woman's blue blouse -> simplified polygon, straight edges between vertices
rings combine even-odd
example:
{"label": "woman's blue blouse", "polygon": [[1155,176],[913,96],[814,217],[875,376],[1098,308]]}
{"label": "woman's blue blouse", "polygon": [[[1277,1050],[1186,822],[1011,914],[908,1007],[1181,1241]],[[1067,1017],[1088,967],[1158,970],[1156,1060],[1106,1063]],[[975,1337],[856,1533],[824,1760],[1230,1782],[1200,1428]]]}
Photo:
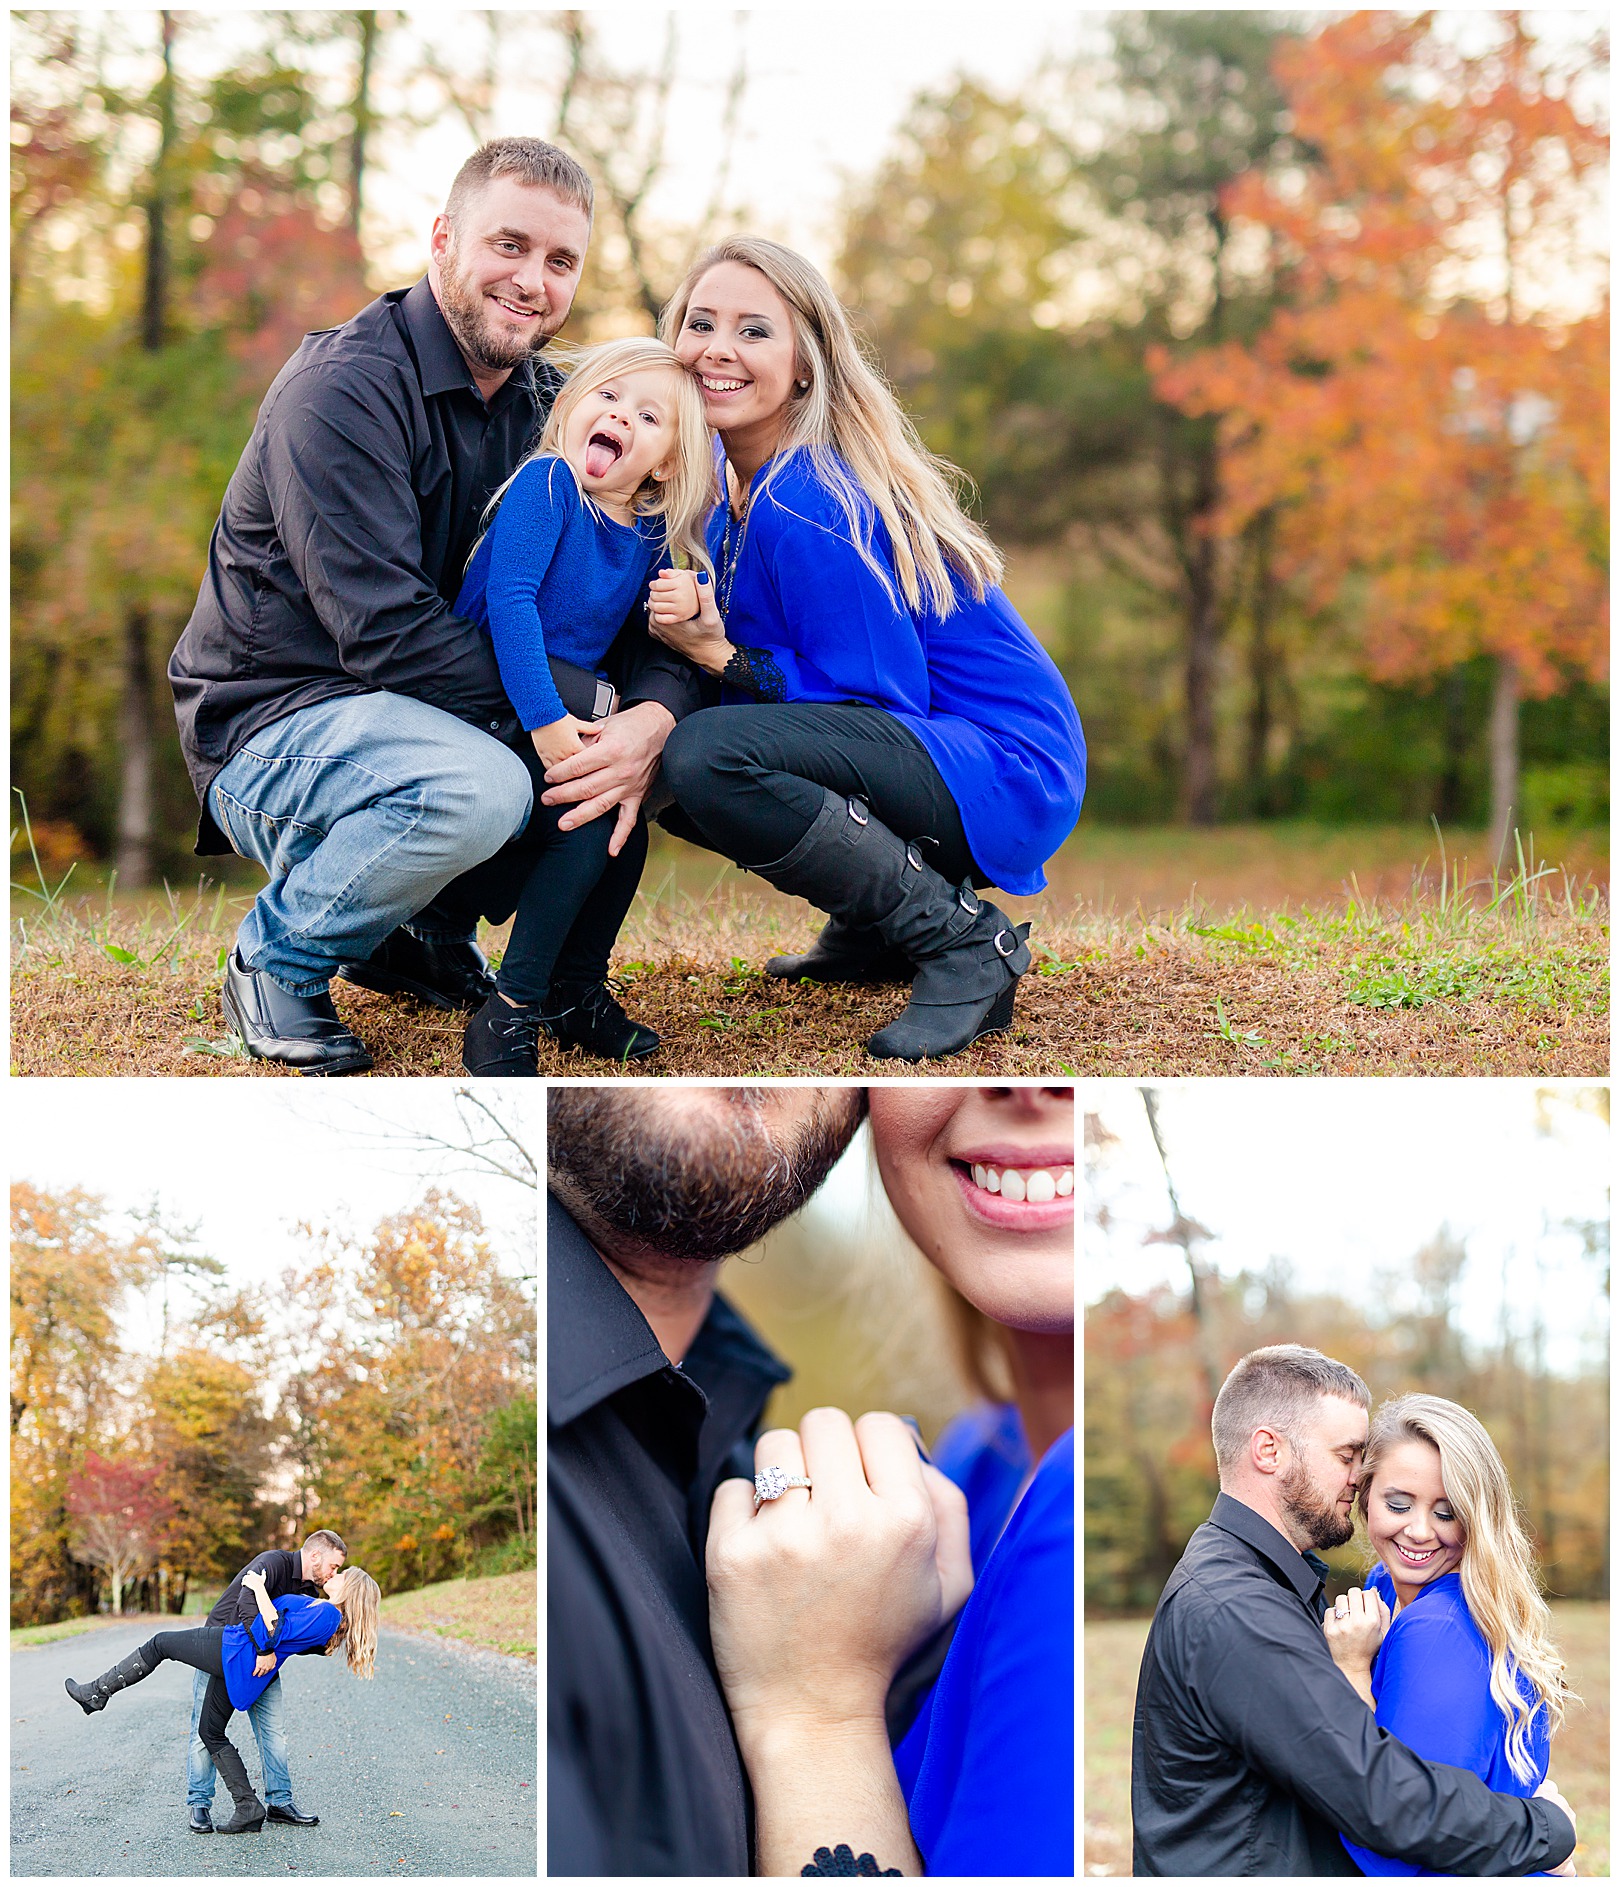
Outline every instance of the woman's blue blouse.
{"label": "woman's blue blouse", "polygon": [[861,554],[837,497],[806,448],[796,448],[756,475],[732,573],[720,566],[728,512],[722,504],[711,518],[707,542],[721,579],[727,638],[749,652],[758,692],[725,688],[721,701],[861,702],[883,709],[909,727],[930,754],[958,806],[972,855],[991,882],[1016,895],[1034,894],[1046,884],[1043,867],[1071,832],[1078,817],[1085,784],[1085,747],[1076,707],[1056,667],[999,588],[977,601],[964,583],[955,583],[958,606],[947,618],[908,608],[895,576],[891,543],[881,519],[870,513],[872,567]]}
{"label": "woman's blue blouse", "polygon": [[[894,1755],[914,1837],[929,1874],[991,1878],[1074,1875],[1074,1604],[1074,1440],[1072,1428],[1050,1448],[991,1551],[960,1618],[941,1673]],[[981,1498],[1004,1487],[998,1472],[980,1482]]]}
{"label": "woman's blue blouse", "polygon": [[[239,1711],[250,1708],[290,1656],[328,1644],[343,1618],[338,1606],[327,1600],[317,1600],[301,1594],[286,1594],[274,1600],[279,1622],[273,1636],[260,1615],[246,1625],[235,1624],[225,1629],[222,1648],[226,1688],[233,1707]],[[276,1656],[277,1672],[254,1676],[256,1658],[267,1649]]]}
{"label": "woman's blue blouse", "polygon": [[[1371,1668],[1377,1723],[1421,1757],[1471,1771],[1496,1792],[1531,1797],[1547,1774],[1550,1742],[1546,1711],[1539,1709],[1530,1726],[1530,1749],[1535,1771],[1529,1782],[1516,1777],[1506,1761],[1506,1722],[1490,1693],[1490,1653],[1484,1637],[1469,1611],[1457,1571],[1433,1580],[1395,1616]],[[1414,1875],[1434,1872],[1363,1849],[1346,1839],[1343,1845],[1365,1875]],[[1394,1610],[1395,1592],[1388,1571],[1380,1564],[1365,1582]],[[1535,1693],[1521,1676],[1519,1690],[1529,1702]]]}

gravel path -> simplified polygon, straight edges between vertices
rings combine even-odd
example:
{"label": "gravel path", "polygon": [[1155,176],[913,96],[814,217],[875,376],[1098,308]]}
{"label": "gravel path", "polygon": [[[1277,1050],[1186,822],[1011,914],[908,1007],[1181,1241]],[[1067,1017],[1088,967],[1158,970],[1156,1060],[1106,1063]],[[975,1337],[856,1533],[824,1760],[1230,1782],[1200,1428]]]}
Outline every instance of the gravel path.
{"label": "gravel path", "polygon": [[[322,1817],[317,1829],[266,1825],[261,1834],[204,1838],[188,1830],[183,1777],[192,1675],[189,1667],[170,1663],[89,1718],[65,1695],[64,1678],[87,1681],[145,1640],[155,1625],[150,1619],[15,1651],[11,1659],[11,1876],[20,1877],[482,1876],[535,1878],[538,1873],[536,1675],[533,1665],[390,1630],[381,1632],[375,1681],[357,1682],[338,1659],[296,1658],[284,1674],[290,1766],[297,1805]],[[259,1787],[259,1761],[248,1718],[238,1712],[228,1730]],[[220,1784],[215,1813],[227,1819],[230,1797]]]}

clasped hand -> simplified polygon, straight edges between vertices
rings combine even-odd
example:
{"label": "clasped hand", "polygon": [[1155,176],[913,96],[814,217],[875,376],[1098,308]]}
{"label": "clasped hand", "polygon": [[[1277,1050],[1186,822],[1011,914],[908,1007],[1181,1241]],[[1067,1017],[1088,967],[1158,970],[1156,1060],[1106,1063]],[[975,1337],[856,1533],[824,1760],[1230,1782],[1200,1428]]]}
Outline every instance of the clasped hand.
{"label": "clasped hand", "polygon": [[[1323,1628],[1334,1662],[1349,1675],[1368,1672],[1391,1622],[1391,1613],[1382,1596],[1372,1589],[1354,1588],[1329,1610],[1323,1621]],[[1345,1603],[1346,1613],[1341,1617],[1336,1608],[1339,1603]]]}
{"label": "clasped hand", "polygon": [[733,651],[718,609],[712,583],[698,581],[691,571],[663,570],[648,588],[648,624],[651,635],[711,674],[721,674]]}
{"label": "clasped hand", "polygon": [[890,1681],[904,1659],[965,1602],[972,1585],[967,1508],[962,1492],[919,1457],[912,1431],[893,1414],[867,1414],[854,1424],[841,1410],[809,1411],[798,1430],[770,1430],[756,1444],[756,1467],[774,1465],[812,1480],[812,1491],[792,1489],[755,1510],[752,1486],[742,1479],[723,1482],[714,1498],[706,1553],[713,1646],[727,1700],[744,1749],[776,1728],[880,1722]]}

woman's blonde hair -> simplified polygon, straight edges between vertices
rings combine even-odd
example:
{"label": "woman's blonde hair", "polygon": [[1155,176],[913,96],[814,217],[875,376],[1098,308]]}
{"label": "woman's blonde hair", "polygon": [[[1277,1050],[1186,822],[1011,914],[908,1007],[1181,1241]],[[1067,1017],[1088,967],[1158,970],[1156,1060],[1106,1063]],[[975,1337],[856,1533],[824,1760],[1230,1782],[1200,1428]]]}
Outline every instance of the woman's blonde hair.
{"label": "woman's blonde hair", "polygon": [[[558,458],[578,484],[577,474],[562,456],[563,435],[572,416],[585,398],[614,380],[649,368],[666,371],[672,378],[675,438],[666,457],[674,461],[669,475],[661,481],[649,475],[630,501],[636,515],[662,518],[670,560],[714,574],[705,543],[704,526],[719,496],[712,445],[698,386],[668,346],[650,337],[632,337],[599,344],[571,357],[569,377],[558,392],[536,447],[492,496],[481,521],[486,533],[509,486],[531,460],[546,456]],[[580,485],[582,500],[600,511]]]}
{"label": "woman's blonde hair", "polygon": [[[794,448],[805,447],[844,511],[853,541],[873,570],[888,583],[871,549],[873,514],[882,519],[892,541],[895,570],[907,605],[945,617],[956,607],[952,573],[964,580],[977,600],[1003,577],[1002,557],[986,535],[961,509],[957,492],[966,482],[959,469],[928,451],[888,385],[865,359],[848,315],[821,273],[795,251],[763,238],[736,235],[702,253],[660,315],[659,334],[672,344],[682,331],[696,284],[714,266],[733,261],[758,271],[789,308],[795,341],[797,378],[810,383],[793,395],[775,464]],[[768,487],[773,471],[767,467],[762,483]]]}
{"label": "woman's blonde hair", "polygon": [[331,1656],[342,1646],[346,1652],[349,1671],[359,1678],[373,1678],[380,1604],[380,1590],[374,1578],[362,1569],[353,1566],[343,1569],[344,1585],[342,1598],[336,1602],[342,1615],[340,1625],[327,1645],[325,1655]]}
{"label": "woman's blonde hair", "polygon": [[[1535,1779],[1528,1735],[1537,1709],[1545,1706],[1550,1733],[1561,1725],[1568,1690],[1564,1662],[1550,1636],[1550,1612],[1539,1592],[1531,1543],[1517,1511],[1504,1464],[1486,1429],[1469,1411],[1448,1400],[1422,1393],[1392,1398],[1379,1408],[1371,1422],[1358,1491],[1359,1510],[1366,1521],[1373,1478],[1389,1450],[1407,1441],[1424,1441],[1438,1451],[1444,1494],[1465,1534],[1460,1579],[1468,1608],[1490,1651],[1490,1692],[1506,1724],[1506,1756],[1513,1773],[1523,1783]],[[1514,1674],[1524,1676],[1536,1701],[1526,1703]]]}

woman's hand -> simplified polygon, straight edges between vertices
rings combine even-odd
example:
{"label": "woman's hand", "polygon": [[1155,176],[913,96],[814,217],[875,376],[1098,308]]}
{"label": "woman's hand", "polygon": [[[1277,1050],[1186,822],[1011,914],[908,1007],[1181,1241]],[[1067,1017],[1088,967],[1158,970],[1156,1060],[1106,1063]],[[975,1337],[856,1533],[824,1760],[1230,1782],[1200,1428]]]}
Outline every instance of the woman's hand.
{"label": "woman's hand", "polygon": [[265,1576],[257,1570],[251,1568],[244,1571],[242,1575],[242,1581],[243,1585],[256,1592],[265,1590],[266,1584]]}
{"label": "woman's hand", "polygon": [[649,633],[706,671],[717,675],[723,672],[735,649],[728,639],[707,574],[663,570],[648,588]]}
{"label": "woman's hand", "polygon": [[771,1430],[756,1445],[756,1466],[774,1465],[812,1480],[812,1491],[792,1489],[754,1510],[753,1490],[745,1480],[725,1481],[714,1498],[707,1552],[712,1634],[717,1664],[745,1757],[780,1732],[796,1737],[809,1729],[880,1725],[890,1680],[907,1655],[965,1600],[972,1583],[966,1502],[959,1490],[920,1460],[913,1435],[895,1415],[867,1414],[854,1424],[838,1409],[819,1409],[806,1414],[799,1430]]}
{"label": "woman's hand", "polygon": [[531,741],[543,765],[548,768],[581,751],[587,738],[594,738],[596,730],[595,724],[582,721],[566,712],[562,717],[550,724],[531,730]]}
{"label": "woman's hand", "polygon": [[1336,1600],[1323,1620],[1324,1632],[1332,1658],[1371,1709],[1375,1706],[1370,1683],[1370,1671],[1375,1656],[1391,1622],[1390,1610],[1378,1592],[1368,1589],[1353,1589]]}
{"label": "woman's hand", "polygon": [[[1534,1793],[1552,1801],[1569,1817],[1572,1827],[1576,1826],[1574,1810],[1549,1776]],[[1576,1873],[1573,1851],[1558,1867],[1547,1870],[1553,1876],[1575,1877]]]}

